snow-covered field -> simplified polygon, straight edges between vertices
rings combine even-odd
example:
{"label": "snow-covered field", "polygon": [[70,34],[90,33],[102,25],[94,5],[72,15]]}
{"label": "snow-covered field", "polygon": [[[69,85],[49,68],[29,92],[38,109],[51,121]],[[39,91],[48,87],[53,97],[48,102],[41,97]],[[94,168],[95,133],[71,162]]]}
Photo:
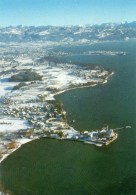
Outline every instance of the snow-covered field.
{"label": "snow-covered field", "polygon": [[23,120],[16,119],[12,118],[4,118],[0,119],[0,133],[6,132],[4,133],[19,131],[17,130],[24,129],[30,128],[30,127],[27,121]]}

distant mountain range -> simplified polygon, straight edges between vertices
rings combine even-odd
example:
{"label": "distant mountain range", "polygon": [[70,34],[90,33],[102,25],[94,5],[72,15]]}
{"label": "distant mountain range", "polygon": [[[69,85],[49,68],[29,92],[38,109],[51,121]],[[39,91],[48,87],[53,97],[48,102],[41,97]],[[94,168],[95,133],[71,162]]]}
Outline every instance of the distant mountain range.
{"label": "distant mountain range", "polygon": [[94,41],[105,41],[122,40],[126,40],[130,38],[136,38],[136,21],[130,23],[126,23],[128,22],[122,24],[110,23],[106,23],[99,25],[95,25],[75,26],[41,26],[36,27],[34,26],[18,26],[14,27],[12,26],[4,27],[0,27],[0,42],[19,42],[38,41],[42,41],[61,42],[68,43],[75,42],[86,43]]}

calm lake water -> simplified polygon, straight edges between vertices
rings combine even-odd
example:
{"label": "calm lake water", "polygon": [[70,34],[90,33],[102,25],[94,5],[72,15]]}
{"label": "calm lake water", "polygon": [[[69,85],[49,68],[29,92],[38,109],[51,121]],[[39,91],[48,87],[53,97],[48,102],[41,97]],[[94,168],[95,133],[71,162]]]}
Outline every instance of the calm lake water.
{"label": "calm lake water", "polygon": [[[1,163],[1,175],[0,179],[4,186],[12,191],[16,195],[51,195],[55,194],[60,195],[95,195],[99,194],[106,195],[136,195],[136,108],[136,40],[131,40],[127,42],[118,42],[104,43],[88,46],[77,46],[56,48],[56,50],[75,52],[75,55],[61,58],[62,61],[84,64],[96,64],[101,65],[105,68],[112,69],[115,73],[111,79],[107,84],[91,88],[85,88],[72,90],[55,97],[63,102],[65,110],[66,110],[69,123],[77,129],[80,130],[90,130],[102,128],[104,124],[109,124],[110,128],[121,127],[125,125],[131,125],[133,129],[124,129],[119,132],[119,136],[117,140],[107,147],[103,148],[98,148],[94,146],[70,141],[63,141],[44,139],[34,141],[23,146]],[[83,52],[92,50],[100,50],[123,51],[127,52],[127,56],[89,56],[76,54],[77,51]],[[69,122],[75,119],[75,123],[71,123]]]}

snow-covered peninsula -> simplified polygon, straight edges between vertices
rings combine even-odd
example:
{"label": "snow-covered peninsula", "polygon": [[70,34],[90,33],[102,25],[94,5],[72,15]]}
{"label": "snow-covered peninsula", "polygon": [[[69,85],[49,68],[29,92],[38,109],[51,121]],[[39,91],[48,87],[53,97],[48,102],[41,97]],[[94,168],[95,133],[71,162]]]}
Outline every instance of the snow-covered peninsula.
{"label": "snow-covered peninsula", "polygon": [[42,48],[35,44],[28,48],[26,44],[22,45],[15,44],[7,46],[1,48],[0,63],[0,136],[0,162],[23,144],[35,139],[43,137],[62,139],[69,139],[81,141],[87,143],[101,146],[109,143],[118,136],[111,130],[105,130],[94,132],[79,132],[67,124],[67,120],[66,113],[63,109],[63,105],[55,100],[54,96],[67,90],[82,87],[93,86],[106,83],[108,79],[112,76],[113,72],[102,68],[98,66],[61,63],[52,62],[44,59],[44,54],[46,57],[46,52],[42,50]]}

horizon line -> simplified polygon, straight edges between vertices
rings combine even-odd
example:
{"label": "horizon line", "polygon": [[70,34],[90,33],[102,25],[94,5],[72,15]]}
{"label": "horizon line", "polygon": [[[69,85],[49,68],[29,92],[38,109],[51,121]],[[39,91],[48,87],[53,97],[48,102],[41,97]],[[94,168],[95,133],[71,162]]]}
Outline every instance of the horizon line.
{"label": "horizon line", "polygon": [[129,21],[119,22],[108,22],[96,23],[90,24],[92,23],[84,24],[70,24],[60,25],[56,25],[50,24],[44,25],[40,24],[42,25],[30,25],[32,24],[28,25],[22,25],[24,24],[11,25],[13,24],[9,25],[0,25],[0,28],[13,27],[20,27],[18,26],[25,27],[43,27],[47,26],[56,27],[67,27],[78,26],[82,27],[87,26],[93,26],[97,25],[100,26],[104,24],[117,24],[118,25],[128,23],[128,24],[131,23],[136,22],[136,20],[132,20],[134,21],[131,21],[127,22]]}

